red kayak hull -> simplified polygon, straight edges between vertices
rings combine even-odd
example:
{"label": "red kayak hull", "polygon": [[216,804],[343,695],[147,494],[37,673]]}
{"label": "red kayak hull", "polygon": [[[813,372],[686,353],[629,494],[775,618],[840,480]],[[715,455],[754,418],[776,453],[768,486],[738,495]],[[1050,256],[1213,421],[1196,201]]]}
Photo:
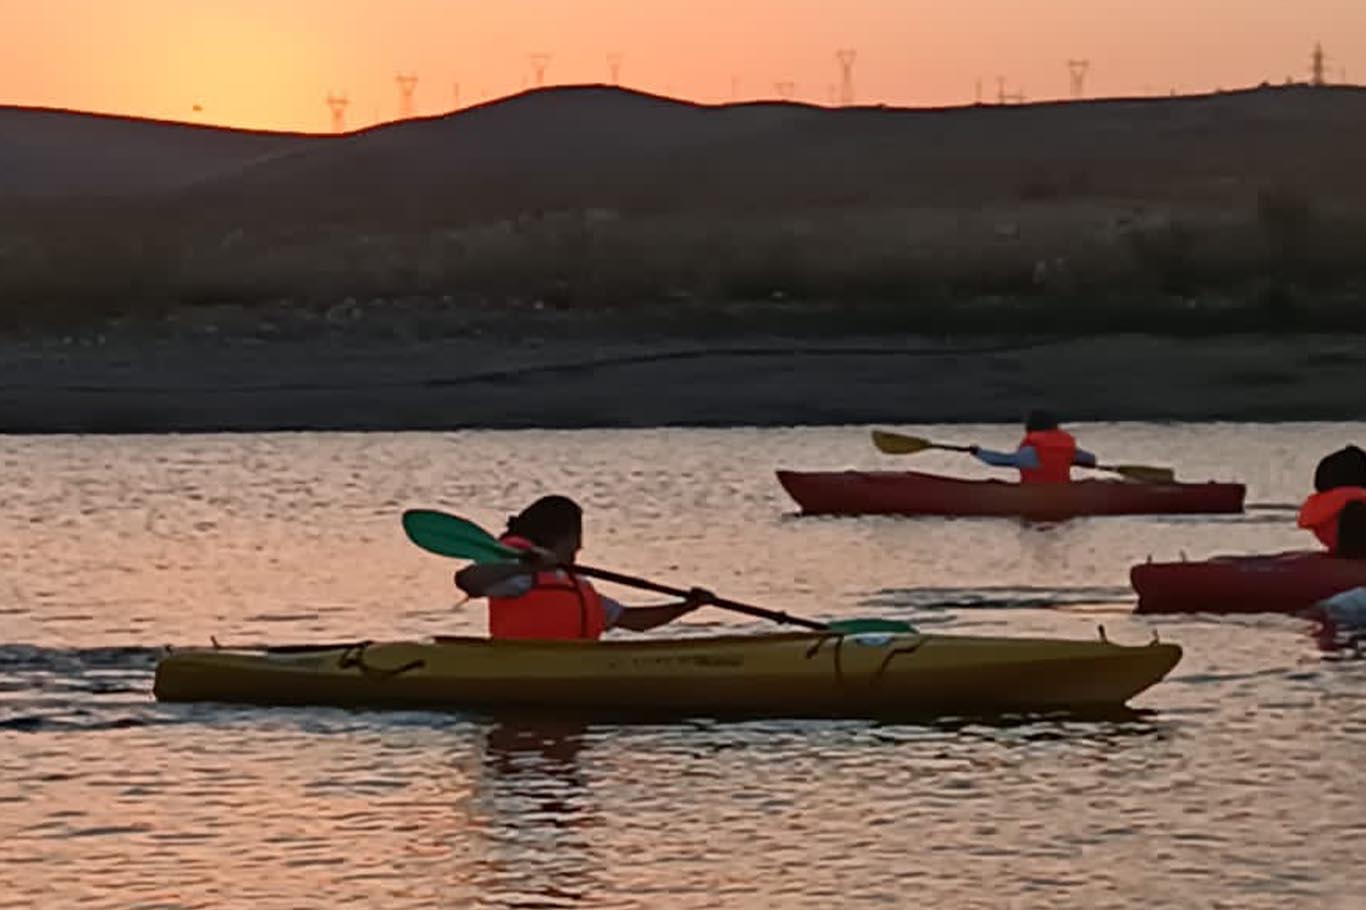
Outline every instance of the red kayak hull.
{"label": "red kayak hull", "polygon": [[1245,486],[1229,483],[1155,484],[1112,480],[1080,480],[1069,483],[1028,485],[997,480],[966,480],[916,472],[862,471],[822,472],[777,471],[778,480],[805,514],[897,514],[902,515],[1019,517],[1036,520],[1056,520],[1093,515],[1184,514],[1222,514],[1242,512]]}
{"label": "red kayak hull", "polygon": [[1302,613],[1323,599],[1366,584],[1366,560],[1335,558],[1323,552],[1293,552],[1273,555],[1219,557],[1205,561],[1139,564],[1131,568],[1130,580],[1140,598],[1135,613]]}

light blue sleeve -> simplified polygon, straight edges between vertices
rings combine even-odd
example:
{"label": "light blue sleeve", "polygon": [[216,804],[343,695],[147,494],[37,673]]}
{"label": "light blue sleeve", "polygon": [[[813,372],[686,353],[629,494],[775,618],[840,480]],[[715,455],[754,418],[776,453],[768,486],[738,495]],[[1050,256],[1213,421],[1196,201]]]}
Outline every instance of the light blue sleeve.
{"label": "light blue sleeve", "polygon": [[618,623],[626,608],[619,602],[614,599],[600,595],[600,599],[603,607],[605,623],[606,628],[612,628]]}
{"label": "light blue sleeve", "polygon": [[1013,452],[1007,453],[984,449],[979,449],[975,455],[979,461],[994,467],[1011,467],[1021,469],[1036,469],[1040,466],[1036,450],[1031,446],[1024,446]]}
{"label": "light blue sleeve", "polygon": [[530,592],[535,584],[531,575],[517,575],[489,587],[485,593],[485,597],[505,599],[514,599],[524,596]]}

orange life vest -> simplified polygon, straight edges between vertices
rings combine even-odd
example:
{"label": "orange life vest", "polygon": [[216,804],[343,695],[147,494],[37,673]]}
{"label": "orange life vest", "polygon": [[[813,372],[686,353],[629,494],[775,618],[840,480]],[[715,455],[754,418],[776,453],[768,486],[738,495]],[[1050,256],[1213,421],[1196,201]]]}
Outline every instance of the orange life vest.
{"label": "orange life vest", "polygon": [[1342,511],[1350,502],[1359,501],[1366,502],[1366,487],[1340,487],[1330,490],[1312,494],[1305,501],[1299,513],[1298,522],[1299,527],[1311,530],[1331,553],[1338,552],[1338,519]]}
{"label": "orange life vest", "polygon": [[1049,483],[1065,483],[1071,481],[1071,469],[1077,448],[1076,440],[1068,433],[1059,429],[1029,432],[1020,443],[1020,447],[1032,447],[1038,455],[1039,467],[1034,469],[1021,468],[1021,481],[1026,484]]}
{"label": "orange life vest", "polygon": [[[561,570],[549,570],[536,573],[530,591],[518,598],[489,597],[489,635],[496,639],[576,639],[597,640],[606,628],[606,616],[601,597],[589,582]],[[529,549],[530,543],[522,538],[504,537],[501,542],[505,545],[517,549]]]}

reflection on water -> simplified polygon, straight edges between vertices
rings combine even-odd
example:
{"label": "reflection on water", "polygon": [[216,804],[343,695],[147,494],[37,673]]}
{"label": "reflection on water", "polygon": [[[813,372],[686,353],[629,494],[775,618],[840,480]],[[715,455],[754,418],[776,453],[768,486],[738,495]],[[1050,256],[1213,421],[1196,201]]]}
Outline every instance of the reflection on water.
{"label": "reflection on water", "polygon": [[[0,907],[180,908],[437,907],[1099,907],[1357,908],[1366,880],[1360,865],[1366,810],[1360,783],[1366,744],[1366,665],[1338,629],[1332,641],[1290,617],[1130,617],[1127,567],[1141,558],[1292,549],[1306,544],[1288,512],[1262,509],[1244,516],[1098,519],[1035,527],[1006,520],[794,519],[772,468],[887,467],[860,429],[1,439],[0,520]],[[889,615],[942,631],[1093,638],[1100,622],[1114,641],[1179,640],[1187,654],[1170,679],[1136,700],[1135,711],[1102,718],[947,719],[916,725],[844,721],[613,723],[553,717],[156,705],[147,693],[162,644],[319,642],[481,632],[481,610],[455,606],[448,563],[407,545],[395,518],[408,505],[448,507],[495,528],[508,512],[551,489],[575,494],[588,505],[588,553],[594,562],[816,616]],[[1083,427],[1084,443],[1117,461],[1177,464],[1183,476],[1246,479],[1251,503],[1292,503],[1304,492],[1316,456],[1366,427],[1120,426]],[[703,610],[678,627],[681,635],[764,628],[743,617]],[[1013,439],[1013,428],[930,428],[935,438]],[[981,476],[978,469],[952,456],[924,455],[916,467]]]}
{"label": "reflection on water", "polygon": [[491,834],[497,843],[496,856],[480,882],[480,891],[490,898],[497,896],[509,906],[529,907],[596,906],[597,864],[603,858],[593,841],[598,816],[580,764],[585,746],[586,725],[572,721],[536,718],[491,723],[485,732],[483,762],[477,797],[491,819]]}

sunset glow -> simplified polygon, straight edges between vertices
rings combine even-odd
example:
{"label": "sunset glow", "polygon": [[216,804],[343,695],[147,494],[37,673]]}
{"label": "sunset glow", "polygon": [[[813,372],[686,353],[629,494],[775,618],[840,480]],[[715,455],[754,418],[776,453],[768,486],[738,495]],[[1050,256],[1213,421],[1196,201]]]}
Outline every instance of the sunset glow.
{"label": "sunset glow", "polygon": [[1324,42],[1330,81],[1356,81],[1366,70],[1366,4],[1358,0],[1147,0],[979,0],[951,5],[903,0],[581,0],[290,0],[116,0],[0,0],[0,103],[68,108],[258,128],[326,131],[331,119],[323,100],[330,91],[347,94],[349,127],[394,119],[400,110],[396,73],[416,73],[415,113],[436,114],[517,92],[536,84],[530,54],[548,53],[545,84],[608,82],[608,54],[622,53],[622,85],[707,102],[776,97],[788,90],[796,100],[828,104],[839,96],[838,48],[855,48],[854,88],[857,102],[914,105],[970,104],[978,94],[994,101],[1001,76],[1008,91],[1032,100],[1068,96],[1067,59],[1088,58],[1087,95],[1166,94],[1307,78],[1313,44]]}

